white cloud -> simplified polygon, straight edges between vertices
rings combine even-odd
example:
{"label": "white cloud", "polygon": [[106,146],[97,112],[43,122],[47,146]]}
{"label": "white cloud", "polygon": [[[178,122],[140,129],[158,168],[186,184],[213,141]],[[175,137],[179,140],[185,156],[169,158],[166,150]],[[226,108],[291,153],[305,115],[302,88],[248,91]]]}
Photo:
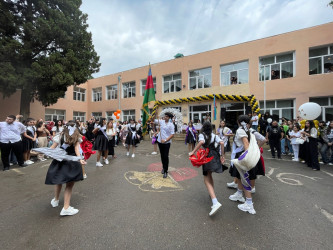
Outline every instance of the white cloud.
{"label": "white cloud", "polygon": [[89,29],[93,35],[93,41],[102,65],[99,73],[95,74],[96,77],[114,73],[146,65],[150,62],[155,63],[171,59],[179,52],[188,55],[222,47],[317,25],[333,21],[333,9],[327,6],[328,0],[253,0],[249,1],[239,0],[170,0],[166,1],[160,0],[144,0],[140,1],[128,0],[115,1],[103,0],[83,0],[82,11],[88,14]]}

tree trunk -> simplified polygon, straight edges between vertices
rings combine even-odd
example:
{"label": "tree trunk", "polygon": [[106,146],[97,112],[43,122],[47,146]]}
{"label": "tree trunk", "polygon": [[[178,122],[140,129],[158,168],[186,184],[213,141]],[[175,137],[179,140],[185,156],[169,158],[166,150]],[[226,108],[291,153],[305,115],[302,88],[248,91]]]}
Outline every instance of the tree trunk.
{"label": "tree trunk", "polygon": [[24,116],[23,117],[22,119],[24,120],[30,117],[30,108],[31,98],[28,90],[22,89],[21,92],[20,110],[20,115]]}

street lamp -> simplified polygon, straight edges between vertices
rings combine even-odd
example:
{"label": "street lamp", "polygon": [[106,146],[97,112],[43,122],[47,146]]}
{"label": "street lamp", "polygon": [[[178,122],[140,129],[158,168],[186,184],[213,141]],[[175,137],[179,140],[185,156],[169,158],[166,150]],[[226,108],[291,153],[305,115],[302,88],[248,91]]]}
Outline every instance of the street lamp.
{"label": "street lamp", "polygon": [[121,110],[121,99],[120,101],[121,97],[121,75],[118,75],[118,86],[119,84],[118,91],[119,89],[118,98],[118,109]]}

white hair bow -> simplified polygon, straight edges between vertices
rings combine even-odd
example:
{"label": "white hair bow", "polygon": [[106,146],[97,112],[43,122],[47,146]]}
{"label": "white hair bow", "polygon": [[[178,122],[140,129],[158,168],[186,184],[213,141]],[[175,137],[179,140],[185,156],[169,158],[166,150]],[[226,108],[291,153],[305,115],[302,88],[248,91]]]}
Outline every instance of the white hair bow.
{"label": "white hair bow", "polygon": [[240,124],[241,124],[243,128],[247,133],[248,130],[247,125],[243,120]]}
{"label": "white hair bow", "polygon": [[72,136],[76,129],[75,125],[71,126],[68,126],[69,134],[71,136]]}

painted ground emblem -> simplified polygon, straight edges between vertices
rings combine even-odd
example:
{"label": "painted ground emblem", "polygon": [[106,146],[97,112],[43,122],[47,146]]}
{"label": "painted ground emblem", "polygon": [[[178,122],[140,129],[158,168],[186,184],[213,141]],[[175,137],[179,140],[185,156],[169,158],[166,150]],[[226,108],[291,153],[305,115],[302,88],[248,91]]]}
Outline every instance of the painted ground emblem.
{"label": "painted ground emblem", "polygon": [[161,163],[153,163],[148,166],[148,172],[130,171],[126,172],[124,176],[127,181],[133,185],[137,185],[139,189],[143,191],[157,192],[161,192],[180,191],[184,188],[177,182],[179,182],[196,177],[199,173],[193,169],[188,167],[180,168],[169,167],[169,173],[168,178],[164,179],[163,178],[161,173],[162,167]]}

